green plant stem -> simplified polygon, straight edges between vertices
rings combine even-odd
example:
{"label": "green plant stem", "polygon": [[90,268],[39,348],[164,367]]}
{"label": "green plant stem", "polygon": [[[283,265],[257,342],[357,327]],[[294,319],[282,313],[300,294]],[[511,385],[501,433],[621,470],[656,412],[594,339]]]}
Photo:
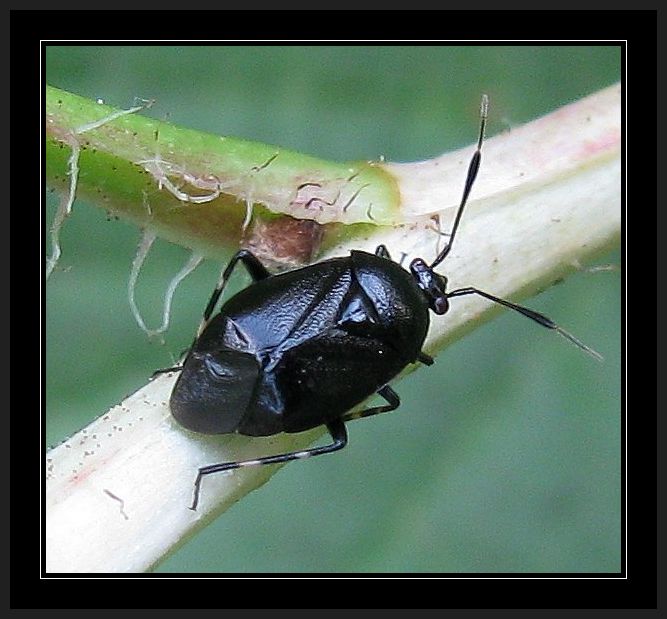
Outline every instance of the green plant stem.
{"label": "green plant stem", "polygon": [[[46,179],[49,184],[64,193],[69,192],[72,174],[72,148],[77,148],[78,178],[75,194],[117,216],[154,231],[156,235],[210,257],[224,255],[231,244],[238,243],[249,208],[255,209],[254,216],[262,220],[283,216],[314,221],[320,224],[345,224],[368,223],[370,211],[375,224],[393,224],[400,220],[399,206],[400,198],[394,179],[379,165],[372,162],[335,163],[273,146],[226,136],[218,136],[177,126],[144,116],[136,107],[130,113],[51,87],[46,88]],[[287,265],[298,263],[300,257],[288,255],[276,257]]]}

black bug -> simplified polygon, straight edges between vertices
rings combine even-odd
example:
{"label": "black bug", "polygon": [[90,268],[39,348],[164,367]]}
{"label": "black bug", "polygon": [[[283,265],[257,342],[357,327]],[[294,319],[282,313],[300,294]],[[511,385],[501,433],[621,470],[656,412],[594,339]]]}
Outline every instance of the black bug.
{"label": "black bug", "polygon": [[[353,250],[350,256],[332,259],[278,275],[272,275],[251,252],[242,249],[230,260],[205,310],[197,338],[187,354],[170,399],[171,413],[182,426],[193,431],[208,434],[236,433],[249,436],[267,436],[282,432],[295,433],[325,424],[333,440],[329,445],[245,461],[214,464],[200,468],[196,477],[192,510],[197,508],[202,477],[210,474],[246,466],[280,463],[336,451],[347,445],[346,421],[395,410],[401,401],[388,383],[409,364],[419,362],[429,365],[434,361],[421,350],[429,324],[429,310],[440,315],[447,312],[450,298],[476,294],[519,312],[543,326],[557,331],[586,351],[597,354],[541,314],[469,286],[447,292],[447,278],[433,270],[450,252],[465,206],[479,168],[488,104],[483,96],[478,144],[470,163],[461,200],[447,244],[430,265],[420,258],[413,259],[407,271],[392,260],[385,246],[379,246],[373,254]],[[212,319],[213,311],[234,268],[241,261],[255,282],[227,301]],[[385,399],[386,404],[355,412],[349,411],[376,392]]]}

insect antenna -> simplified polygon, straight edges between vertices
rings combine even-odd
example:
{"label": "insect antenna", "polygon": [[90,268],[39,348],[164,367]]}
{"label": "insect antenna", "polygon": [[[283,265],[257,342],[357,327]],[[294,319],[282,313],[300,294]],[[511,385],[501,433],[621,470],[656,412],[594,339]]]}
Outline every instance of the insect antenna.
{"label": "insect antenna", "polygon": [[467,287],[452,291],[447,293],[447,298],[476,294],[484,297],[494,302],[516,311],[529,318],[544,327],[554,330],[562,336],[599,361],[603,361],[603,357],[596,351],[586,345],[574,336],[544,315],[531,309],[513,303],[473,287]]}
{"label": "insect antenna", "polygon": [[471,190],[477,176],[479,170],[481,159],[481,148],[483,143],[486,124],[488,116],[488,108],[489,104],[488,95],[482,95],[480,110],[480,127],[478,140],[476,150],[470,162],[461,202],[458,208],[447,244],[438,255],[430,266],[433,269],[443,261],[450,251],[466,204]]}

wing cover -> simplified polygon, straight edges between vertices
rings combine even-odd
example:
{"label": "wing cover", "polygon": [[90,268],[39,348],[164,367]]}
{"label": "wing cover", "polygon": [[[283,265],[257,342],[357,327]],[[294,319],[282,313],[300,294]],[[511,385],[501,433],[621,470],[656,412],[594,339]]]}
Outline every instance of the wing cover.
{"label": "wing cover", "polygon": [[179,423],[190,430],[207,434],[221,434],[234,432],[245,414],[255,389],[260,373],[260,367],[254,355],[236,350],[222,348],[217,350],[201,351],[193,351],[186,361],[171,396],[170,405],[172,413]]}

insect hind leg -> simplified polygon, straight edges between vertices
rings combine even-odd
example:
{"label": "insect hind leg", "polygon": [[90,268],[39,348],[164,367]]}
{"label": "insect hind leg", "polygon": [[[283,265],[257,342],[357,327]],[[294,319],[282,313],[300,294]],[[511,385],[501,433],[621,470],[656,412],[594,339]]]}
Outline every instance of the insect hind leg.
{"label": "insect hind leg", "polygon": [[190,509],[196,511],[199,500],[202,480],[204,476],[215,473],[244,467],[283,463],[298,459],[302,459],[333,452],[341,449],[346,446],[348,439],[346,427],[342,420],[336,420],[326,425],[333,441],[331,444],[300,451],[285,453],[251,460],[230,462],[211,465],[200,468],[195,481],[194,488],[193,502]]}
{"label": "insect hind leg", "polygon": [[343,421],[350,421],[356,419],[372,416],[378,414],[395,410],[400,406],[400,398],[396,392],[388,385],[386,385],[377,391],[378,395],[382,396],[387,402],[387,404],[358,411],[346,414],[342,418]]}

